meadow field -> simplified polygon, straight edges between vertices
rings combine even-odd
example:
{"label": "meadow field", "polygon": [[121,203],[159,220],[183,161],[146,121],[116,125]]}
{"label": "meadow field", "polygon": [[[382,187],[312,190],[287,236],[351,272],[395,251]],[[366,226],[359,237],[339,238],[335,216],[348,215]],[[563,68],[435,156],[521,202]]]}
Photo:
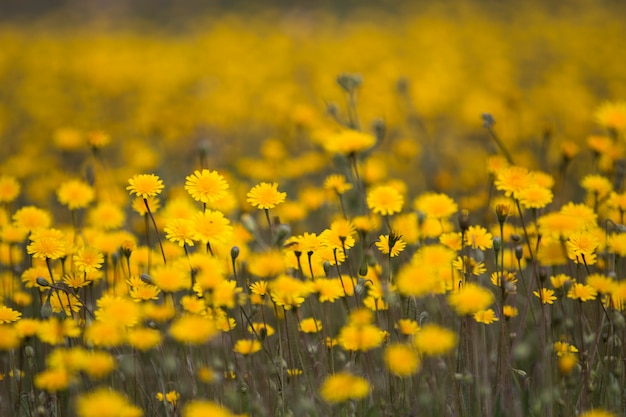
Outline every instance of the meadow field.
{"label": "meadow field", "polygon": [[472,416],[615,417],[626,415],[626,62],[623,58],[626,6],[619,1],[510,2],[462,0],[450,2],[339,3],[227,6],[150,19],[142,15],[63,9],[0,19],[0,416],[107,417]]}

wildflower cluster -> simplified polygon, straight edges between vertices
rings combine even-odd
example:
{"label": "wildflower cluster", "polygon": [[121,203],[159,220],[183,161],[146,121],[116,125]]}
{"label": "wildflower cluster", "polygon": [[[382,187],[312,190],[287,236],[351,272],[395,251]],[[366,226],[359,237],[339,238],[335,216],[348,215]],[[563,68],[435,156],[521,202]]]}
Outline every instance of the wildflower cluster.
{"label": "wildflower cluster", "polygon": [[[567,77],[514,77],[510,68],[531,58],[505,55],[510,46],[502,36],[491,36],[489,56],[480,48],[466,48],[465,35],[445,12],[432,9],[423,18],[411,13],[374,29],[357,19],[352,30],[337,29],[349,46],[344,63],[330,32],[316,34],[313,58],[293,45],[310,43],[308,25],[290,22],[285,32],[258,19],[230,18],[237,30],[214,21],[207,32],[180,34],[185,43],[158,32],[149,37],[87,31],[73,46],[81,59],[71,59],[64,47],[54,53],[71,71],[51,64],[45,81],[63,86],[44,89],[34,69],[0,67],[17,118],[0,105],[0,134],[7,145],[0,156],[0,415],[36,416],[44,409],[52,415],[103,416],[368,415],[523,415],[618,415],[626,402],[624,332],[626,289],[626,189],[624,183],[626,104],[592,95],[601,90],[623,95],[609,70],[623,65],[572,57],[566,68],[582,68]],[[525,8],[517,25],[505,28],[538,41],[546,30],[557,30],[593,42],[594,19],[541,28],[524,24]],[[480,27],[496,35],[503,29],[469,6],[456,12],[467,19],[467,32]],[[250,59],[242,63],[190,52],[191,43]],[[7,41],[6,61],[25,66],[37,60]],[[453,71],[465,60],[478,63],[489,57],[489,75]],[[408,38],[426,54],[422,58],[390,56],[388,50],[404,50]],[[426,39],[435,29],[443,38],[436,49],[450,67],[443,71]],[[344,73],[331,80],[336,65],[361,68],[365,76]],[[64,39],[43,40],[34,32],[31,42],[53,48]],[[0,37],[9,39],[25,37],[17,28],[5,28]],[[547,40],[546,51],[575,48]],[[302,97],[329,98],[324,109]],[[600,87],[590,91],[582,81],[595,76]],[[294,73],[311,80],[306,87],[290,80]],[[569,123],[540,124],[546,114]],[[492,108],[480,127],[479,105]],[[526,95],[538,104],[527,109],[518,98]],[[375,60],[353,54],[361,45]],[[19,84],[6,81],[20,69]],[[210,132],[211,141],[189,139]],[[401,80],[401,67],[415,74]],[[567,100],[550,101],[565,91]],[[376,31],[377,43],[364,32]],[[149,142],[131,136],[151,135]]]}

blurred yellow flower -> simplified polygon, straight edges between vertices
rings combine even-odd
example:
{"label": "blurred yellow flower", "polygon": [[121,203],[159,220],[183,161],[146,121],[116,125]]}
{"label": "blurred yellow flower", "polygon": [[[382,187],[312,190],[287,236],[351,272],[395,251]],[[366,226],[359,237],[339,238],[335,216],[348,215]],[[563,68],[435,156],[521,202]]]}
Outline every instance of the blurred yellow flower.
{"label": "blurred yellow flower", "polygon": [[331,153],[337,153],[347,155],[351,155],[368,149],[375,145],[376,139],[373,135],[351,129],[344,129],[340,131],[329,135],[322,139],[323,140],[322,144],[325,150]]}
{"label": "blurred yellow flower", "polygon": [[394,187],[387,185],[382,185],[372,188],[367,194],[367,205],[373,213],[384,215],[392,215],[401,211],[404,203],[404,198],[400,192]]}
{"label": "blurred yellow flower", "polygon": [[329,403],[340,403],[349,400],[358,400],[367,396],[370,391],[370,385],[366,379],[344,372],[340,372],[330,376],[324,380],[320,389],[320,393],[323,399]]}
{"label": "blurred yellow flower", "polygon": [[259,209],[270,209],[285,201],[287,193],[278,191],[278,184],[274,182],[274,183],[261,182],[260,184],[254,186],[247,194],[247,202]]}
{"label": "blurred yellow flower", "polygon": [[588,285],[583,284],[579,283],[574,283],[570,289],[567,294],[568,298],[579,300],[582,302],[584,302],[595,299],[597,295],[596,289]]}
{"label": "blurred yellow flower", "polygon": [[0,178],[0,203],[9,203],[13,201],[19,195],[20,189],[20,185],[15,177],[6,175],[2,175]]}
{"label": "blurred yellow flower", "polygon": [[435,324],[426,324],[415,334],[413,343],[420,354],[432,356],[444,355],[451,351],[457,344],[457,337],[456,333],[449,329]]}
{"label": "blurred yellow flower", "polygon": [[234,352],[244,355],[249,355],[253,354],[257,352],[262,348],[261,344],[258,340],[254,339],[241,339],[237,341],[233,349]]}
{"label": "blurred yellow flower", "polygon": [[66,206],[71,210],[73,210],[87,207],[95,198],[95,192],[93,188],[84,181],[74,179],[65,182],[61,184],[57,191],[58,200],[62,204]]}
{"label": "blurred yellow flower", "polygon": [[299,330],[304,333],[319,333],[322,329],[322,322],[312,317],[306,318],[301,320],[299,324]]}
{"label": "blurred yellow flower", "polygon": [[604,102],[598,107],[595,113],[595,118],[599,125],[610,130],[621,132],[626,130],[626,102],[622,101],[616,102]]}
{"label": "blurred yellow flower", "polygon": [[342,175],[338,174],[332,174],[327,177],[324,181],[324,188],[328,190],[334,191],[336,194],[340,195],[353,188],[351,184],[346,182],[346,178]]}
{"label": "blurred yellow flower", "polygon": [[392,374],[402,377],[407,377],[417,372],[420,366],[420,362],[417,351],[411,346],[399,343],[395,343],[387,346],[384,352],[383,358],[386,366]]}
{"label": "blurred yellow flower", "polygon": [[174,339],[181,343],[202,344],[207,342],[218,334],[218,330],[215,321],[202,316],[192,315],[185,315],[177,318],[170,326],[169,332]]}
{"label": "blurred yellow flower", "polygon": [[91,392],[85,392],[78,396],[76,400],[76,412],[79,417],[139,417],[143,415],[142,410],[131,404],[125,396],[118,392],[105,387],[101,387]]}
{"label": "blurred yellow flower", "polygon": [[494,302],[494,296],[490,291],[474,283],[467,283],[457,290],[448,295],[448,302],[459,315],[473,314],[477,312],[485,309]]}
{"label": "blurred yellow flower", "polygon": [[445,194],[429,192],[430,193],[425,193],[419,196],[414,200],[413,205],[414,209],[436,219],[447,219],[458,211],[458,205],[452,198]]}

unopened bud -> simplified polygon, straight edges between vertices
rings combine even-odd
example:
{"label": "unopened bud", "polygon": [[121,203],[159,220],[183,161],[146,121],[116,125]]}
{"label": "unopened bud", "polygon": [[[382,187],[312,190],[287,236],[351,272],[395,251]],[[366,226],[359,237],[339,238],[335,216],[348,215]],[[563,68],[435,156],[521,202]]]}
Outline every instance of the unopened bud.
{"label": "unopened bud", "polygon": [[490,113],[483,113],[481,116],[481,117],[483,121],[483,127],[487,128],[491,128],[495,123],[495,119],[493,117]]}
{"label": "unopened bud", "polygon": [[240,250],[238,246],[233,246],[231,249],[231,257],[233,260],[237,259],[240,253]]}
{"label": "unopened bud", "polygon": [[41,317],[45,319],[49,318],[52,314],[53,310],[49,300],[46,300],[46,301],[42,306],[40,311]]}
{"label": "unopened bud", "polygon": [[143,273],[145,274],[141,274],[140,277],[141,281],[149,285],[153,285],[153,281],[150,275]]}
{"label": "unopened bud", "polygon": [[41,277],[37,277],[36,280],[37,285],[38,285],[41,287],[49,287],[50,285],[50,283],[45,278]]}
{"label": "unopened bud", "polygon": [[497,236],[492,239],[493,247],[494,251],[497,253],[502,249],[502,239],[499,237]]}
{"label": "unopened bud", "polygon": [[465,209],[462,209],[460,213],[458,218],[459,226],[462,232],[464,232],[468,230],[470,226],[469,215],[469,211]]}

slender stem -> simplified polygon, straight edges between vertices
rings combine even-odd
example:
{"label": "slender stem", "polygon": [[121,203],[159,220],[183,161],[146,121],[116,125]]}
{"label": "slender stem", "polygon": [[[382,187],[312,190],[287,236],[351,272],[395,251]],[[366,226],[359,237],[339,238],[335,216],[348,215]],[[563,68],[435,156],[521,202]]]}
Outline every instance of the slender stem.
{"label": "slender stem", "polygon": [[143,200],[148,214],[151,220],[154,227],[163,259],[165,265],[167,263],[165,254],[157,225],[153,215],[150,209],[148,202],[146,198],[143,199]]}

